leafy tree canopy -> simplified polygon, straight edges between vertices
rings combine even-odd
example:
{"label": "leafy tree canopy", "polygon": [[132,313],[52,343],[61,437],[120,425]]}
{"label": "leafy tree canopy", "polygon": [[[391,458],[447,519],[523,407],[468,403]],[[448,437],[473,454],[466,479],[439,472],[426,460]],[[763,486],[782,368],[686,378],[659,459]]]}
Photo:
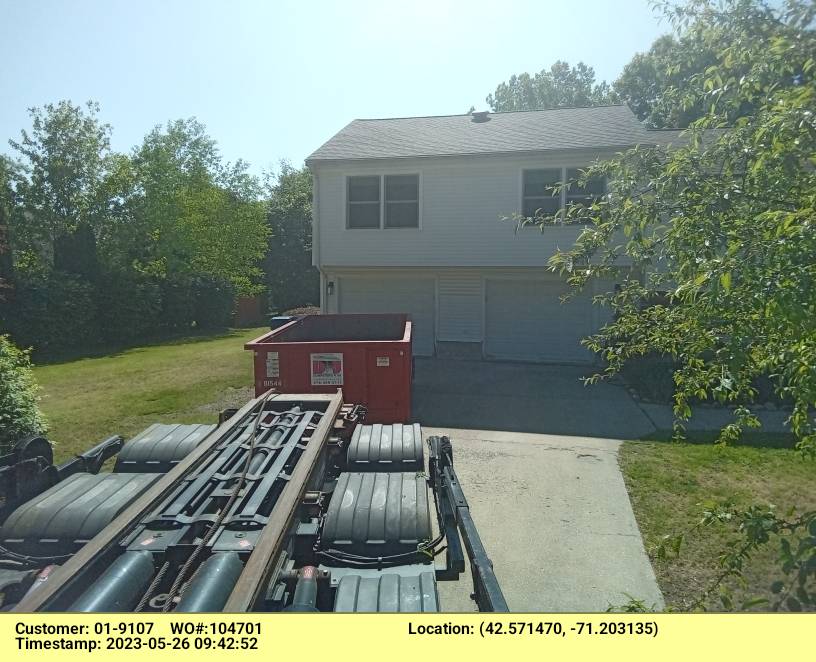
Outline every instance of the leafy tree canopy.
{"label": "leafy tree canopy", "polygon": [[[662,36],[655,41],[648,52],[636,54],[625,67],[621,75],[612,85],[616,101],[627,103],[641,120],[652,128],[684,128],[709,112],[706,97],[686,95],[686,88],[695,76],[720,62],[722,53],[731,45],[738,46],[738,40],[746,35],[765,41],[772,27],[764,22],[749,20],[749,25],[743,24],[738,31],[732,31],[731,26],[708,22],[688,21],[674,34]],[[655,3],[676,20],[683,21],[691,16],[684,10],[666,2]],[[748,72],[748,63],[731,61],[728,68],[738,79]],[[728,118],[732,120],[750,110],[740,104],[728,109]],[[756,6],[753,11],[763,11]]]}
{"label": "leafy tree canopy", "polygon": [[14,177],[15,191],[18,204],[12,215],[12,233],[15,249],[51,264],[63,238],[73,236],[78,228],[95,228],[102,222],[104,206],[96,195],[110,149],[110,127],[98,120],[99,105],[89,101],[84,108],[67,101],[62,101],[57,104],[48,104],[41,108],[29,108],[32,121],[31,130],[22,130],[20,139],[8,141],[22,159],[23,170]]}
{"label": "leafy tree canopy", "polygon": [[166,273],[202,273],[228,280],[242,293],[254,292],[260,273],[256,265],[265,252],[267,234],[260,185],[247,171],[247,165],[241,161],[231,165],[222,161],[214,140],[207,135],[205,127],[194,119],[171,121],[165,129],[155,128],[135,150],[130,160],[119,162],[116,179],[110,183],[111,189],[121,192],[115,199],[127,199],[126,208],[118,210],[132,231],[150,240],[141,244],[139,254],[133,253],[128,236],[119,235],[118,252],[136,263],[139,269],[160,275]]}
{"label": "leafy tree canopy", "polygon": [[594,69],[580,62],[574,67],[563,61],[556,61],[549,70],[545,69],[531,76],[527,73],[511,76],[509,80],[498,85],[494,93],[487,96],[486,101],[494,112],[548,109],[561,107],[602,105],[610,102],[610,88],[605,82],[596,83]]}
{"label": "leafy tree canopy", "polygon": [[162,279],[169,275],[203,275],[230,282],[237,290],[247,293],[257,291],[260,272],[257,266],[265,251],[267,231],[259,181],[248,173],[245,162],[227,163],[222,160],[215,142],[196,119],[176,120],[152,130],[130,154],[111,153],[109,143],[111,128],[98,120],[99,106],[89,102],[85,108],[64,101],[31,110],[32,128],[21,132],[21,140],[9,142],[21,157],[22,168],[12,168],[10,160],[4,160],[3,172],[11,173],[13,198],[7,206],[17,267],[27,272],[68,271],[96,280],[97,260],[105,270],[131,270]]}
{"label": "leafy tree canopy", "polygon": [[312,231],[312,174],[307,168],[296,169],[287,162],[282,162],[278,173],[267,181],[268,213],[267,219],[271,235],[264,269],[267,276],[267,283],[272,311],[280,312],[296,307],[319,304],[319,274],[311,263]]}
{"label": "leafy tree canopy", "polygon": [[[611,192],[589,208],[571,207],[566,218],[590,221],[572,248],[556,253],[550,263],[578,289],[595,277],[614,279],[620,287],[597,298],[599,303],[610,306],[616,317],[586,343],[606,361],[605,371],[593,379],[615,375],[631,358],[654,353],[674,359],[675,409],[678,436],[695,403],[708,400],[735,406],[735,420],[721,431],[721,442],[736,441],[744,428],[760,424],[751,410],[759,377],[770,379],[780,400],[793,411],[788,422],[805,457],[816,457],[816,233],[812,230],[816,213],[816,4],[803,0],[770,6],[758,0],[693,0],[665,8],[677,31],[675,65],[693,72],[701,51],[714,53],[714,63],[689,75],[682,87],[667,87],[657,104],[705,111],[668,149],[640,147],[588,168],[579,179],[606,177]],[[738,577],[749,556],[772,538],[779,539],[782,577],[771,586],[770,606],[776,609],[811,609],[816,605],[815,512],[781,517],[769,506],[741,509],[712,507],[705,521],[737,523],[745,541],[723,556],[724,577]],[[543,225],[563,220],[549,217]]]}

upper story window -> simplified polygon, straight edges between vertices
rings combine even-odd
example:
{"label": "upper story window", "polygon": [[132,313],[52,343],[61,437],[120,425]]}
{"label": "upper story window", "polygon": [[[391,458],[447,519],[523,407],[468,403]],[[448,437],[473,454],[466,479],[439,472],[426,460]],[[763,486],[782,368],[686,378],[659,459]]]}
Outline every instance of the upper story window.
{"label": "upper story window", "polygon": [[401,174],[397,175],[351,176],[347,178],[347,228],[354,229],[407,228],[419,228],[419,174]]}
{"label": "upper story window", "polygon": [[528,217],[534,217],[542,214],[546,215],[553,214],[561,208],[561,193],[552,191],[552,187],[559,184],[562,180],[562,168],[555,169],[525,170],[523,174],[523,216]]}
{"label": "upper story window", "polygon": [[606,181],[602,178],[593,178],[581,186],[574,182],[568,187],[564,187],[559,191],[554,191],[553,187],[575,180],[580,176],[581,168],[549,168],[549,169],[523,170],[523,185],[522,214],[526,217],[552,215],[574,203],[579,203],[588,206],[603,196],[606,192]]}
{"label": "upper story window", "polygon": [[380,228],[381,209],[380,194],[381,184],[379,176],[357,176],[347,178],[347,228]]}
{"label": "upper story window", "polygon": [[600,199],[606,192],[606,181],[602,178],[593,178],[586,182],[583,186],[579,186],[575,180],[581,175],[581,169],[572,168],[566,170],[566,181],[574,181],[565,192],[566,204],[575,203],[579,203],[588,206]]}
{"label": "upper story window", "polygon": [[389,228],[399,228],[404,227],[417,228],[419,224],[419,175],[385,175],[385,220],[384,227]]}

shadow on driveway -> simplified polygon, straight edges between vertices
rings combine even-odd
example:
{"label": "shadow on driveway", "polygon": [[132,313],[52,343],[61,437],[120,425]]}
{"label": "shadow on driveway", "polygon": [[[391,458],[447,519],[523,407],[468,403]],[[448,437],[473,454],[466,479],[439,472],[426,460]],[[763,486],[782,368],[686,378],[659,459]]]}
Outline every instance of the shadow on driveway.
{"label": "shadow on driveway", "polygon": [[592,367],[509,363],[426,358],[417,357],[415,361],[415,373],[413,389],[413,419],[426,426],[444,427],[626,439],[635,439],[654,432],[655,427],[622,386],[608,383],[585,386],[580,378],[592,374]]}

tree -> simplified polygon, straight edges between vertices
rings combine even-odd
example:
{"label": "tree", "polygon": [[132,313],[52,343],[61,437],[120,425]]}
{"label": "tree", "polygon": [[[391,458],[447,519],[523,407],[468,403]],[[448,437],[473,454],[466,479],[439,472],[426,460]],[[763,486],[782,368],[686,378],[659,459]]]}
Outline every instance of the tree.
{"label": "tree", "polygon": [[169,274],[204,275],[226,280],[243,293],[255,293],[260,272],[256,265],[265,253],[267,233],[260,186],[248,173],[245,163],[226,164],[222,161],[214,140],[207,135],[205,127],[195,119],[171,121],[164,130],[156,127],[133,154],[131,162],[122,161],[118,165],[116,178],[109,183],[111,189],[125,192],[128,202],[116,212],[129,229],[143,238],[138,250],[113,237],[110,258],[121,262],[133,261],[139,270],[162,278]]}
{"label": "tree", "polygon": [[[680,35],[664,35],[655,41],[647,53],[637,53],[625,67],[621,75],[613,84],[613,92],[616,100],[627,103],[639,118],[652,128],[684,128],[707,113],[705,99],[701,97],[692,98],[685,94],[685,89],[694,75],[718,63],[718,53],[736,36],[723,26],[707,26],[705,33],[697,26],[691,26]],[[712,39],[711,29],[716,32],[716,39]]]}
{"label": "tree", "polygon": [[549,70],[545,69],[531,76],[527,73],[512,76],[507,82],[500,83],[493,94],[487,96],[486,101],[494,112],[547,109],[561,107],[602,105],[610,102],[610,87],[604,82],[596,83],[594,69],[580,62],[573,68],[567,62],[556,61]]}
{"label": "tree", "polygon": [[308,168],[296,169],[286,162],[282,162],[279,173],[268,183],[268,203],[267,220],[270,231],[269,248],[264,264],[271,309],[278,312],[297,307],[319,304],[319,275],[311,261],[312,237],[312,176]]}
{"label": "tree", "polygon": [[8,231],[11,215],[15,205],[15,194],[11,184],[16,178],[16,164],[4,155],[0,154],[0,305],[5,299],[5,291],[9,286],[12,274],[12,263],[9,242]]}
{"label": "tree", "polygon": [[[618,79],[613,83],[613,89],[617,97],[628,104],[638,118],[654,128],[671,128],[688,125],[688,121],[697,118],[692,116],[686,122],[676,117],[669,118],[655,108],[666,88],[670,85],[668,71],[673,62],[672,57],[680,47],[673,35],[665,35],[658,38],[646,53],[636,53],[626,66]],[[682,75],[677,75],[672,83],[682,83]]]}
{"label": "tree", "polygon": [[31,131],[23,130],[19,141],[9,140],[10,145],[24,158],[25,177],[17,178],[16,192],[20,205],[13,228],[14,248],[50,267],[85,274],[93,270],[95,262],[95,233],[104,218],[97,191],[103,176],[105,160],[109,151],[110,126],[98,122],[99,105],[89,101],[84,109],[67,101],[28,110],[33,121]]}
{"label": "tree", "polygon": [[[579,179],[607,177],[612,193],[586,210],[573,206],[567,216],[592,219],[573,247],[555,254],[550,263],[578,289],[595,277],[615,278],[621,287],[598,298],[615,312],[615,319],[585,342],[606,361],[606,369],[593,380],[615,375],[632,358],[654,352],[674,359],[674,406],[679,436],[694,404],[705,399],[735,406],[735,420],[721,431],[721,442],[734,442],[745,428],[760,424],[751,410],[758,377],[770,378],[777,396],[793,408],[789,423],[803,454],[816,458],[816,427],[812,416],[816,398],[816,235],[812,230],[816,212],[816,120],[816,34],[813,29],[816,6],[804,0],[790,0],[779,9],[755,0],[689,0],[686,4],[665,10],[678,29],[677,67],[693,68],[701,49],[717,54],[715,63],[690,75],[683,88],[668,87],[659,101],[706,111],[671,148],[637,148],[588,168]],[[774,537],[780,540],[783,577],[773,587],[772,607],[800,609],[816,605],[815,512],[782,519],[766,507],[738,512],[714,509],[710,520],[738,522],[748,542],[727,556],[732,577],[756,547]]]}

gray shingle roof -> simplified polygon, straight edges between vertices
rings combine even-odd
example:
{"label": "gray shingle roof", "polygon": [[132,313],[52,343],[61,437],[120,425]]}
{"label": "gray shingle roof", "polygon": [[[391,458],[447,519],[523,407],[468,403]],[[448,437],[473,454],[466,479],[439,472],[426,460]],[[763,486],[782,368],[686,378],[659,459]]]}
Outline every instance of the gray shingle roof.
{"label": "gray shingle roof", "polygon": [[637,144],[661,142],[670,137],[664,134],[656,138],[647,129],[625,104],[583,108],[569,108],[489,114],[486,122],[473,122],[470,114],[460,115],[385,119],[365,119],[352,121],[307,158],[307,162],[334,160],[393,158],[523,152],[611,147],[623,148]]}

